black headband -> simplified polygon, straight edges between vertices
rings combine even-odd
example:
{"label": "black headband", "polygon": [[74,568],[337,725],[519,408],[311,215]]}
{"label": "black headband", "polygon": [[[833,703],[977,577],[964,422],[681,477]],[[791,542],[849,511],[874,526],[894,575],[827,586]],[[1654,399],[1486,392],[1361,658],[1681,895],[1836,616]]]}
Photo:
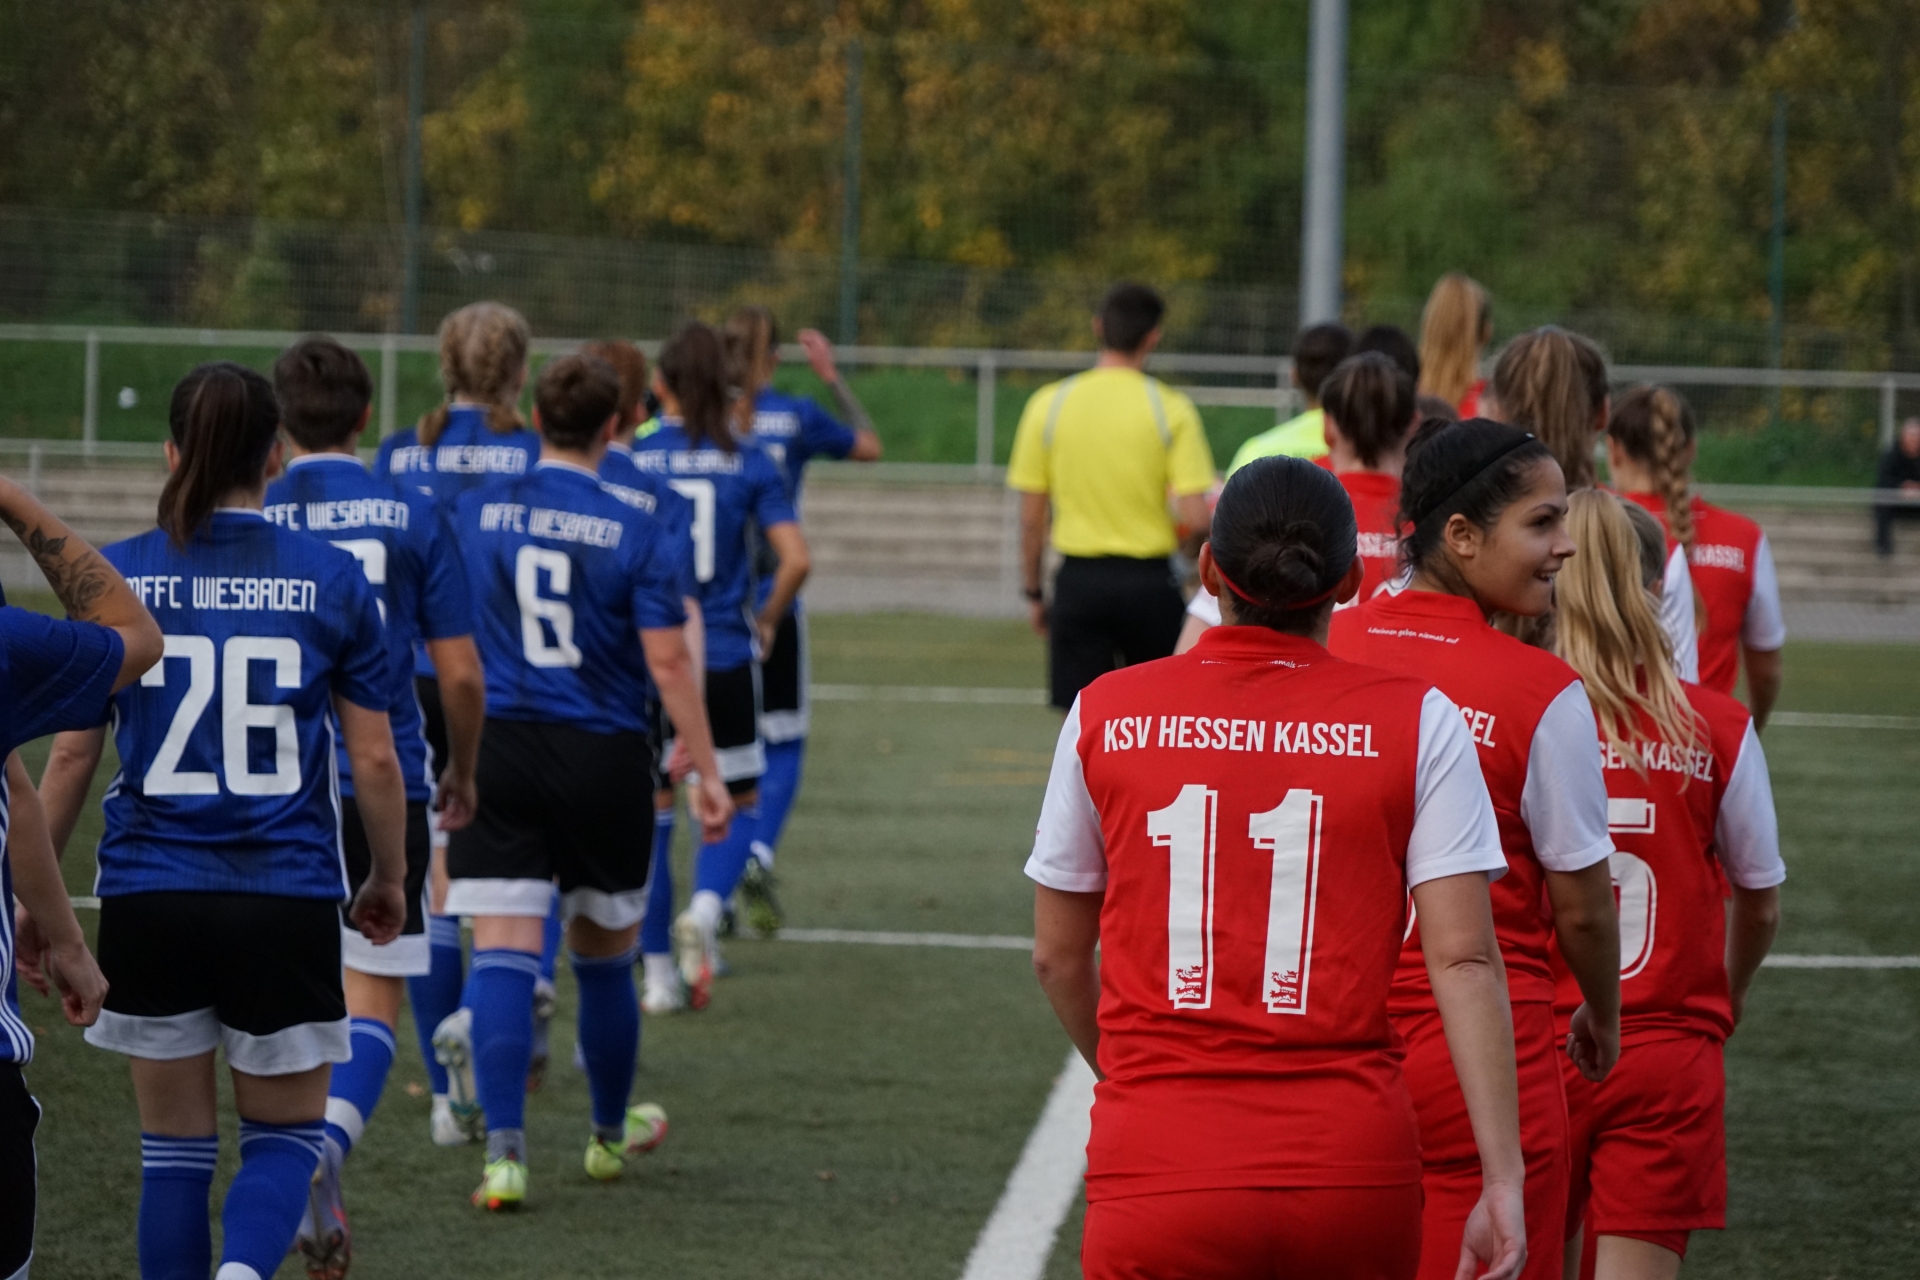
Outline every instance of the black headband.
{"label": "black headband", "polygon": [[1464,498],[1479,481],[1510,454],[1536,439],[1532,433],[1523,433],[1517,438],[1502,444],[1483,461],[1468,478],[1456,487],[1445,500],[1417,522],[1413,531],[1415,536],[1425,533],[1431,533],[1442,527],[1465,506]]}

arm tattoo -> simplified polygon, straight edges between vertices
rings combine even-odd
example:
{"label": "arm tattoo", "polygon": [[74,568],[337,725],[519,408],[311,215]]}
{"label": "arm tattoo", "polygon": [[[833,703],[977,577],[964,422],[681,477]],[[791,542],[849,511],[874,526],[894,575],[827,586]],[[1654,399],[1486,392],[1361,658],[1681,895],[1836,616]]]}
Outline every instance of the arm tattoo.
{"label": "arm tattoo", "polygon": [[872,424],[863,406],[844,380],[837,378],[828,384],[830,390],[841,413],[858,429],[872,431]]}
{"label": "arm tattoo", "polygon": [[66,555],[68,536],[50,536],[38,526],[31,528],[9,512],[4,518],[38,565],[52,589],[73,618],[84,621],[94,621],[95,607],[111,588],[110,570],[98,552],[82,544],[83,553],[70,559]]}

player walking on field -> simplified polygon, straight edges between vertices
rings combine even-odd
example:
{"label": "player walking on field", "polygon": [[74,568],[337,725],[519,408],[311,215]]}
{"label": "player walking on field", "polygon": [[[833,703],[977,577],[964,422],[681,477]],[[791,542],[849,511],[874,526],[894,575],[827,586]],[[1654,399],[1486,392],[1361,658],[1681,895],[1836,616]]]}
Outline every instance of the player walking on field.
{"label": "player walking on field", "polygon": [[[688,1003],[699,1009],[709,1001],[721,916],[747,865],[758,824],[758,782],[766,767],[759,727],[759,658],[768,650],[810,567],[807,548],[780,472],[757,441],[737,439],[729,421],[725,359],[720,335],[697,322],[685,328],[661,351],[653,388],[663,404],[660,429],[640,442],[634,457],[640,469],[661,475],[692,507],[690,537],[705,634],[707,712],[721,780],[739,807],[738,818],[724,834],[710,831],[696,858],[694,892],[686,910],[672,922],[671,946]],[[771,589],[757,610],[753,607],[751,524],[759,528],[777,561]],[[642,951],[657,956],[665,944],[670,900],[660,896],[650,912]],[[669,704],[676,738],[686,742],[689,728]],[[703,784],[712,782],[701,765]]]}
{"label": "player walking on field", "polygon": [[[1618,926],[1607,870],[1607,806],[1592,708],[1572,667],[1495,629],[1487,621],[1496,612],[1535,618],[1550,608],[1554,578],[1575,550],[1565,531],[1566,492],[1559,467],[1540,440],[1511,427],[1478,418],[1464,423],[1427,422],[1412,440],[1402,482],[1402,520],[1412,578],[1408,589],[1335,614],[1329,647],[1337,656],[1430,681],[1457,704],[1476,746],[1498,820],[1509,873],[1493,885],[1492,900],[1511,1001],[1520,1086],[1521,1138],[1526,1157],[1527,1277],[1558,1277],[1568,1171],[1568,1135],[1548,947],[1556,936],[1587,1004],[1574,1015],[1571,1051],[1583,1071],[1602,1078],[1618,1054]],[[1461,1232],[1480,1193],[1482,1165],[1422,954],[1423,917],[1409,931],[1392,991],[1391,1014],[1407,1046],[1406,1075],[1419,1116],[1425,1192],[1422,1280],[1452,1276]]]}
{"label": "player walking on field", "polygon": [[1428,682],[1341,661],[1323,647],[1333,604],[1354,595],[1361,577],[1351,505],[1332,476],[1301,459],[1253,461],[1226,483],[1199,566],[1202,580],[1222,598],[1223,621],[1191,653],[1105,674],[1081,693],[1065,719],[1027,872],[1037,883],[1035,967],[1058,1016],[1098,1075],[1088,1155],[1084,1274],[1096,1278],[1303,1276],[1407,1280],[1421,1261],[1421,1169],[1415,1113],[1399,1065],[1386,1003],[1412,900],[1420,912],[1432,1000],[1445,1023],[1484,1177],[1470,1221],[1451,1234],[1448,1276],[1512,1278],[1527,1252],[1513,1046],[1487,879],[1507,871],[1497,824],[1462,712]]}
{"label": "player walking on field", "polygon": [[[261,1280],[274,1274],[292,1242],[321,1153],[331,1067],[353,1056],[342,979],[341,901],[346,898],[335,725],[351,768],[368,865],[348,915],[371,949],[393,942],[406,922],[406,793],[389,723],[396,678],[375,597],[353,555],[269,523],[261,513],[268,475],[280,465],[274,391],[260,375],[229,363],[194,369],[173,391],[159,529],[105,549],[165,631],[165,659],[116,696],[114,726],[121,771],[107,792],[98,862],[100,961],[111,988],[88,1042],[129,1056],[143,1134],[139,1250],[143,1280],[205,1280],[212,1262],[208,1199],[218,1151],[214,1049],[225,1050],[240,1120],[240,1166],[226,1194],[219,1280]],[[70,833],[103,747],[104,728],[62,736],[48,770],[46,792],[57,833]]]}
{"label": "player walking on field", "polygon": [[[415,644],[424,642],[446,696],[450,762],[438,781],[438,818],[442,830],[456,830],[471,821],[484,696],[466,569],[443,511],[430,498],[367,472],[355,452],[367,423],[373,384],[359,356],[329,338],[313,337],[298,342],[277,360],[273,375],[283,423],[295,455],[266,495],[266,516],[275,524],[321,538],[355,556],[380,605],[395,690],[390,715],[406,791],[407,914],[401,937],[385,947],[371,947],[348,920],[342,935],[347,1007],[352,1020],[352,1058],[335,1070],[327,1105],[326,1143],[309,1210],[297,1239],[311,1276],[331,1280],[345,1274],[351,1260],[351,1240],[340,1192],[341,1169],[379,1101],[395,1051],[394,1039],[405,981],[431,971],[425,892],[431,858],[428,809],[436,794],[413,676]],[[351,765],[341,754],[339,779],[350,891],[356,890],[369,869],[369,846],[354,795]],[[423,1040],[434,1033],[432,1023],[420,1027]]]}
{"label": "player walking on field", "polygon": [[[1580,675],[1596,708],[1615,851],[1609,859],[1621,906],[1621,1057],[1612,1072],[1599,1084],[1566,1071],[1572,1140],[1567,1277],[1575,1276],[1583,1216],[1596,1234],[1598,1280],[1670,1280],[1679,1273],[1691,1230],[1724,1228],[1726,1193],[1723,1044],[1738,1024],[1747,990],[1778,929],[1779,886],[1785,879],[1767,766],[1751,714],[1729,696],[1676,680],[1650,590],[1658,590],[1667,553],[1659,529],[1638,541],[1623,504],[1604,492],[1586,491],[1571,499],[1569,530],[1580,551],[1559,578],[1558,650]],[[1580,997],[1562,964],[1556,1007],[1563,1030]],[[1732,887],[1732,911],[1726,909],[1721,872]]]}
{"label": "player walking on field", "polygon": [[[1683,556],[1706,613],[1699,635],[1699,684],[1722,694],[1733,694],[1744,663],[1749,701],[1757,727],[1763,729],[1782,683],[1782,652],[1786,637],[1777,577],[1770,547],[1759,525],[1747,517],[1719,508],[1689,493],[1696,431],[1692,410],[1678,394],[1665,387],[1641,385],[1626,390],[1613,410],[1606,438],[1612,488],[1662,519],[1669,537],[1669,554]],[[1693,608],[1692,593],[1687,592],[1686,607]]]}
{"label": "player walking on field", "polygon": [[693,797],[694,814],[713,835],[725,830],[731,809],[708,734],[704,707],[682,633],[678,552],[658,524],[605,489],[596,473],[620,415],[618,375],[603,361],[576,354],[549,363],[536,384],[536,425],[543,441],[540,459],[529,475],[470,492],[456,506],[454,521],[478,603],[476,635],[487,673],[487,719],[478,772],[480,804],[473,824],[452,834],[446,911],[474,917],[474,957],[468,993],[476,1084],[488,1126],[486,1167],[474,1201],[490,1210],[516,1208],[526,1199],[525,1093],[533,1046],[534,990],[555,881],[562,897],[579,996],[579,1040],[592,1102],[592,1129],[583,1162],[590,1177],[617,1178],[626,1158],[656,1146],[666,1131],[665,1115],[651,1103],[628,1107],[639,1040],[639,1007],[632,974],[651,854],[650,808],[631,803],[635,786],[653,767],[645,713],[649,674],[704,782]]}

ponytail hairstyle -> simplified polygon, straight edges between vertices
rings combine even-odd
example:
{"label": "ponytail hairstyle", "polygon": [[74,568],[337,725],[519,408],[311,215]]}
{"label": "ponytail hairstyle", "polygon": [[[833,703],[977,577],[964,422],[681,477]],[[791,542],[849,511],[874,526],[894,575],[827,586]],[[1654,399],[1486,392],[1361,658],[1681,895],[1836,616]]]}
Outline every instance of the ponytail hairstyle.
{"label": "ponytail hairstyle", "polygon": [[589,341],[581,347],[580,354],[601,360],[613,368],[618,378],[620,391],[617,410],[623,428],[639,423],[639,411],[647,394],[648,364],[644,354],[633,342],[622,339]]}
{"label": "ponytail hairstyle", "polygon": [[1628,456],[1649,470],[1665,505],[1667,525],[1675,541],[1683,545],[1691,556],[1695,533],[1686,450],[1695,440],[1696,424],[1690,407],[1679,394],[1663,386],[1640,384],[1625,391],[1610,417],[1608,432]]}
{"label": "ponytail hairstyle", "polygon": [[1407,447],[1407,458],[1401,481],[1400,526],[1409,530],[1402,542],[1402,556],[1408,567],[1448,579],[1453,573],[1445,561],[1444,528],[1456,513],[1483,530],[1492,528],[1502,512],[1525,493],[1532,468],[1553,456],[1539,439],[1512,426],[1479,417],[1460,422],[1430,417],[1416,430]]}
{"label": "ponytail hairstyle", "polygon": [[728,356],[735,374],[734,381],[744,398],[751,402],[765,384],[766,373],[773,363],[779,339],[776,319],[769,308],[759,305],[738,307],[726,320],[723,331]]}
{"label": "ponytail hairstyle", "polygon": [[1321,403],[1326,416],[1353,447],[1363,466],[1377,469],[1382,457],[1396,453],[1411,430],[1416,406],[1414,380],[1388,356],[1377,351],[1366,351],[1343,360],[1321,385]]}
{"label": "ponytail hairstyle", "polygon": [[223,499],[234,490],[256,487],[264,481],[267,462],[277,436],[280,412],[271,384],[256,371],[226,361],[198,364],[173,388],[168,415],[170,435],[180,459],[168,477],[159,500],[157,522],[176,547],[182,547],[201,531]]}
{"label": "ponytail hairstyle", "polygon": [[526,427],[516,404],[525,380],[531,336],[529,325],[519,311],[498,302],[485,301],[470,304],[447,315],[439,326],[440,374],[447,399],[422,417],[417,432],[420,445],[434,446],[449,421],[452,401],[459,396],[488,406],[487,427],[498,435]]}
{"label": "ponytail hairstyle", "polygon": [[1597,419],[1607,399],[1609,387],[1605,358],[1591,340],[1549,324],[1521,334],[1506,345],[1496,363],[1490,386],[1502,420],[1534,433],[1547,445],[1562,468],[1569,491],[1592,486],[1596,481],[1593,453],[1598,431]]}
{"label": "ponytail hairstyle", "polygon": [[1332,596],[1356,557],[1357,531],[1353,506],[1336,478],[1323,468],[1296,457],[1267,457],[1247,464],[1231,475],[1214,509],[1209,542],[1223,583],[1236,598],[1234,613],[1240,623],[1294,635],[1309,635],[1332,604]]}
{"label": "ponytail hairstyle", "polygon": [[1582,678],[1601,730],[1610,745],[1644,775],[1645,765],[1640,748],[1650,741],[1640,722],[1642,713],[1653,722],[1661,739],[1678,746],[1698,746],[1700,728],[1673,669],[1671,645],[1659,621],[1657,602],[1647,588],[1646,558],[1641,538],[1622,501],[1604,490],[1586,489],[1569,496],[1568,530],[1578,549],[1557,579],[1557,653]]}
{"label": "ponytail hairstyle", "polygon": [[713,328],[697,321],[686,325],[662,348],[657,363],[658,374],[679,403],[684,427],[691,443],[706,442],[727,453],[737,449],[729,418],[728,368],[722,338]]}
{"label": "ponytail hairstyle", "polygon": [[1492,301],[1483,286],[1460,272],[1446,274],[1434,285],[1422,313],[1419,353],[1421,372],[1418,381],[1419,393],[1433,395],[1457,407],[1478,378],[1480,352],[1492,336]]}

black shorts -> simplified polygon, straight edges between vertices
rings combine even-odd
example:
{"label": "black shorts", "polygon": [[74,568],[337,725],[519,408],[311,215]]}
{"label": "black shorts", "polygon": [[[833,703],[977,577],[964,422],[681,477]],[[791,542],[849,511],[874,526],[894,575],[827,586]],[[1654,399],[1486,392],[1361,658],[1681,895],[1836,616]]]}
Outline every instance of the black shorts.
{"label": "black shorts", "polygon": [[725,671],[707,670],[705,686],[709,723],[722,776],[731,793],[738,795],[754,790],[765,769],[765,751],[759,733],[760,707],[759,668],[751,662]]}
{"label": "black shorts", "polygon": [[223,1046],[230,1066],[252,1075],[291,1075],[349,1059],[348,1020],[342,984],[340,912],[335,900],[221,893],[156,892],[102,898],[98,929],[98,962],[110,985],[99,1021],[84,1034],[89,1044],[136,1057],[163,1060],[185,1059]]}
{"label": "black shorts", "polygon": [[349,899],[341,908],[343,957],[345,966],[361,973],[385,976],[417,976],[429,973],[431,966],[426,927],[426,887],[431,861],[431,837],[427,802],[408,801],[406,813],[406,917],[401,936],[385,946],[374,946],[366,941],[347,915],[353,899],[370,873],[372,856],[354,796],[341,797],[343,841],[349,884]]}
{"label": "black shorts", "polygon": [[762,664],[762,700],[761,733],[767,743],[791,742],[806,737],[809,731],[810,707],[807,695],[809,671],[807,629],[805,617],[796,605],[780,623],[773,645]]}
{"label": "black shorts", "polygon": [[40,1108],[27,1089],[19,1063],[0,1063],[0,1276],[13,1277],[23,1273],[32,1257],[37,1194],[37,1175],[34,1137],[40,1117]]}
{"label": "black shorts", "polygon": [[443,705],[437,680],[432,678],[416,676],[414,680],[415,693],[423,716],[425,738],[430,751],[431,776],[437,784],[445,769],[449,758],[448,735]]}
{"label": "black shorts", "polygon": [[1116,669],[1173,655],[1184,622],[1185,606],[1169,559],[1094,558],[1066,557],[1057,576],[1049,624],[1049,665],[1051,705],[1063,711],[1070,709],[1079,693],[1099,676]]}
{"label": "black shorts", "polygon": [[569,917],[582,914],[606,929],[622,929],[638,922],[644,912],[652,849],[653,795],[638,784],[652,769],[652,754],[646,734],[597,734],[566,725],[488,718],[483,735],[477,777],[481,805],[472,825],[451,834],[445,914],[484,916],[547,916],[556,879]]}

